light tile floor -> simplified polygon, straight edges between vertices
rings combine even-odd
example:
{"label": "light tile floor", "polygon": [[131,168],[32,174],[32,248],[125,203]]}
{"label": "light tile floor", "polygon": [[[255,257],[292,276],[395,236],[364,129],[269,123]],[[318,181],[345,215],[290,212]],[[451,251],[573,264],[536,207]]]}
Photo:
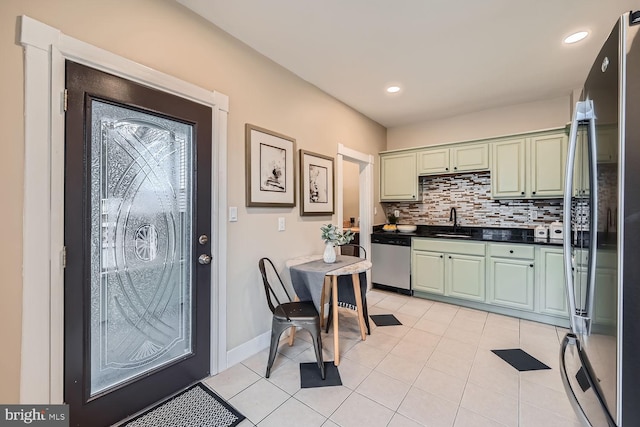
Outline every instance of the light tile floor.
{"label": "light tile floor", "polygon": [[[248,418],[240,426],[278,426],[407,427],[411,426],[456,427],[580,427],[563,389],[558,368],[558,354],[561,339],[567,331],[557,327],[374,289],[367,294],[369,314],[394,314],[404,325],[378,327],[371,321],[371,335],[364,341],[360,340],[355,312],[340,308],[340,342],[341,362],[339,368],[343,386],[300,389],[299,363],[316,361],[308,333],[299,331],[291,348],[283,338],[269,379],[264,379],[268,349],[208,379],[206,383]],[[490,349],[521,348],[553,369],[520,373],[490,351]],[[333,330],[323,337],[325,361],[333,360]]]}

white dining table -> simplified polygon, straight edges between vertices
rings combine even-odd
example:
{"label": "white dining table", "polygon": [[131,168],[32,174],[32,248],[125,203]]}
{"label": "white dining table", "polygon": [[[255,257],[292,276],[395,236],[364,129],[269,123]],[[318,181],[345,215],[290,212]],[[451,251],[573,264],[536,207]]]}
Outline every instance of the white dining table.
{"label": "white dining table", "polygon": [[[363,303],[360,290],[360,283],[359,274],[368,271],[373,266],[369,260],[349,256],[339,255],[337,261],[343,260],[343,263],[337,262],[333,270],[329,264],[323,269],[324,273],[323,280],[316,283],[309,283],[309,280],[303,279],[301,283],[297,283],[293,286],[303,286],[308,290],[308,294],[319,309],[320,316],[323,323],[324,319],[324,305],[325,285],[329,280],[331,284],[331,290],[333,310],[334,350],[334,364],[338,367],[340,360],[339,346],[338,303],[338,276],[351,275],[353,286],[359,326],[362,340],[366,340],[366,328],[364,318]],[[311,255],[299,257],[286,261],[286,266],[290,271],[293,268],[303,271],[317,271],[319,266],[317,262],[322,260],[322,255]]]}

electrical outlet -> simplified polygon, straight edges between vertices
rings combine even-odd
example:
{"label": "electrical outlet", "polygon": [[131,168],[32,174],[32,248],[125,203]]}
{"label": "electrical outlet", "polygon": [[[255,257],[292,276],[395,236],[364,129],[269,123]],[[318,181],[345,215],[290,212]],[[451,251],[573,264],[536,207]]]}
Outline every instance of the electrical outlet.
{"label": "electrical outlet", "polygon": [[283,217],[279,217],[278,220],[278,231],[285,231],[285,218]]}
{"label": "electrical outlet", "polygon": [[538,219],[538,212],[536,210],[532,210],[534,211],[531,211],[531,219],[534,220]]}
{"label": "electrical outlet", "polygon": [[396,218],[399,217],[400,212],[398,211],[400,210],[394,210],[394,215]]}

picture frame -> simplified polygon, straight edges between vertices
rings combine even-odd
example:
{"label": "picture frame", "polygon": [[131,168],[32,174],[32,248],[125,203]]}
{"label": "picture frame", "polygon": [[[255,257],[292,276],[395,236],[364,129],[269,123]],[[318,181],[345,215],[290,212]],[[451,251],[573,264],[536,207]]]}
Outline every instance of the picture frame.
{"label": "picture frame", "polygon": [[245,126],[245,137],[246,207],[296,207],[296,191],[295,158],[296,143],[295,139],[248,123]]}
{"label": "picture frame", "polygon": [[312,216],[331,215],[335,212],[334,205],[334,195],[335,191],[334,176],[334,158],[304,150],[299,150],[300,180],[300,216]]}

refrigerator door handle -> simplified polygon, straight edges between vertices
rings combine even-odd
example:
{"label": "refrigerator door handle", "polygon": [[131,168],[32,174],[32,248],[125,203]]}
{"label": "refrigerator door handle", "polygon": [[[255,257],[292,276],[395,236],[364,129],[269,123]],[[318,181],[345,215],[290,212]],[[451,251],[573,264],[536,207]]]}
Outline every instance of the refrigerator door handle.
{"label": "refrigerator door handle", "polygon": [[565,335],[565,336],[561,344],[559,364],[561,377],[563,385],[571,405],[579,420],[581,425],[591,427],[593,427],[578,400],[569,381],[568,376],[565,359],[565,354],[569,344],[576,345],[576,335],[569,333]]}
{"label": "refrigerator door handle", "polygon": [[[573,179],[577,147],[577,136],[578,126],[580,122],[589,121],[593,128],[593,134],[595,130],[593,103],[591,100],[577,102],[571,124],[566,166],[565,173],[565,183],[563,205],[563,246],[565,279],[567,299],[568,300],[571,329],[574,333],[583,334],[588,334],[590,330],[590,321],[589,316],[591,312],[585,313],[584,307],[577,308],[573,274],[572,255],[572,207]],[[595,150],[594,152],[593,158],[595,167]],[[590,177],[590,185],[594,184]],[[590,223],[590,230],[594,228]],[[587,307],[590,302],[587,300]],[[592,139],[594,143],[596,139]]]}

